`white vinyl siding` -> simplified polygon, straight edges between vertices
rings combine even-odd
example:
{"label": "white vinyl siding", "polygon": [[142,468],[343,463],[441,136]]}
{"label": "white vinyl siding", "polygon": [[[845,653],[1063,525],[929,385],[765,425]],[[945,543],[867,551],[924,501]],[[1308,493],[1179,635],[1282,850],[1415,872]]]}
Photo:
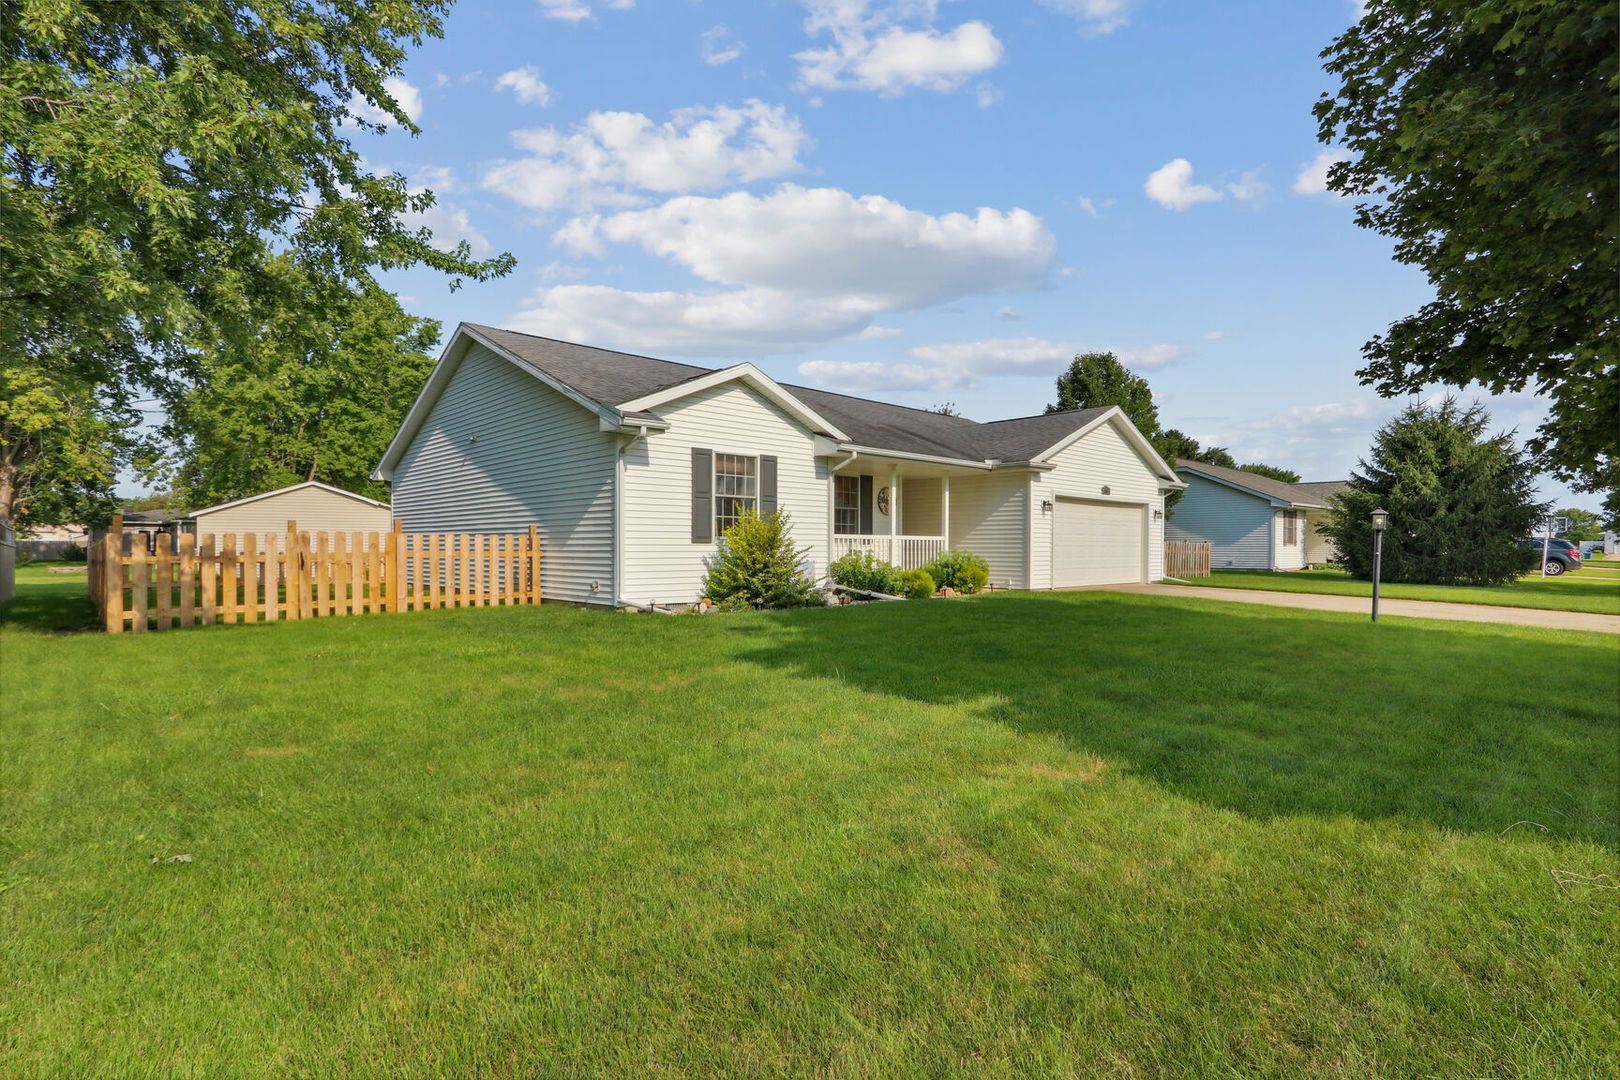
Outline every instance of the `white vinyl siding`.
{"label": "white vinyl siding", "polygon": [[914,536],[936,536],[942,533],[942,480],[936,477],[901,478],[900,492],[899,533]]}
{"label": "white vinyl siding", "polygon": [[[1033,554],[1031,588],[1053,588],[1051,558],[1056,498],[1064,497],[1132,504],[1145,510],[1146,537],[1146,575],[1149,582],[1163,578],[1164,518],[1154,519],[1153,511],[1164,508],[1159,477],[1112,421],[1097,428],[1052,457],[1053,470],[1032,475],[1030,526]],[[1054,510],[1041,510],[1042,502],[1054,500]],[[1103,495],[1101,489],[1108,486],[1110,494]]]}
{"label": "white vinyl siding", "polygon": [[1211,543],[1211,569],[1271,569],[1271,530],[1281,529],[1270,501],[1203,478],[1189,472],[1181,472],[1181,477],[1189,485],[1169,516],[1165,532],[1169,540],[1206,540]]}
{"label": "white vinyl siding", "polygon": [[949,544],[954,549],[970,551],[985,558],[989,564],[991,584],[997,587],[1028,588],[1028,551],[1027,542],[1028,474],[1020,472],[992,472],[983,474],[956,474],[951,479]]}
{"label": "white vinyl siding", "polygon": [[600,430],[598,415],[556,392],[482,346],[472,344],[394,470],[393,513],[410,532],[496,533],[524,531],[538,525],[542,543],[542,587],[545,600],[609,604],[612,582],[615,437]]}
{"label": "white vinyl siding", "polygon": [[296,520],[300,532],[387,532],[392,526],[392,516],[388,507],[316,487],[305,487],[270,495],[196,516],[196,532],[202,534],[285,533],[289,520]]}
{"label": "white vinyl siding", "polygon": [[777,505],[792,516],[792,535],[797,546],[807,547],[817,575],[826,573],[831,488],[825,463],[814,458],[814,437],[786,413],[740,382],[730,382],[657,407],[657,412],[671,427],[633,443],[623,454],[623,500],[621,512],[622,599],[637,603],[679,604],[694,601],[701,595],[708,560],[716,546],[691,542],[691,449],[711,449],[716,455],[777,456]]}

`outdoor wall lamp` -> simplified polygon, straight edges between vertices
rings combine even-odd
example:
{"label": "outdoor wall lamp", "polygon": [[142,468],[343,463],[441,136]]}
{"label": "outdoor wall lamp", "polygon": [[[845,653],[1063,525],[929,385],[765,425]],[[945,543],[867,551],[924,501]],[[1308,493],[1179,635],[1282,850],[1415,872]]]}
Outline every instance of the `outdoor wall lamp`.
{"label": "outdoor wall lamp", "polygon": [[1041,502],[1040,507],[1043,512],[1051,512],[1054,508],[1053,500],[1047,499]]}
{"label": "outdoor wall lamp", "polygon": [[1155,509],[1153,512],[1153,521],[1161,521],[1165,515],[1162,509]]}
{"label": "outdoor wall lamp", "polygon": [[1374,534],[1374,555],[1372,604],[1371,617],[1373,622],[1377,622],[1380,589],[1382,546],[1382,538],[1388,522],[1389,512],[1381,508],[1371,511],[1371,517]]}

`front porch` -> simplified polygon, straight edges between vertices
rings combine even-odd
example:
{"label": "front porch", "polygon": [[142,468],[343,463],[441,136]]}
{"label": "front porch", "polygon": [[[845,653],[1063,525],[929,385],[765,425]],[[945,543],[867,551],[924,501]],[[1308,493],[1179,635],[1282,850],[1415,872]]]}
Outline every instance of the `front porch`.
{"label": "front porch", "polygon": [[948,548],[945,535],[834,534],[831,555],[834,560],[852,552],[869,551],[875,559],[909,569],[921,568]]}
{"label": "front porch", "polygon": [[873,455],[865,455],[834,470],[830,530],[830,557],[834,560],[853,552],[869,552],[873,558],[908,570],[921,568],[950,547],[950,497],[951,473],[958,470],[936,464],[881,459]]}

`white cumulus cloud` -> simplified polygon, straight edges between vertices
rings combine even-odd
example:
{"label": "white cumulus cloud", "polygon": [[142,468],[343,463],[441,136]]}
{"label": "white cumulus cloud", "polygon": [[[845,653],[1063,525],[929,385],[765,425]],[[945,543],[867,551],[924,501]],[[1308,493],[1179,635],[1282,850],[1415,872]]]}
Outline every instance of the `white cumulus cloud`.
{"label": "white cumulus cloud", "polygon": [[497,89],[509,89],[513,91],[518,101],[524,104],[536,104],[543,107],[550,104],[550,90],[546,83],[542,81],[538,68],[532,65],[506,72],[499,76],[495,84]]}
{"label": "white cumulus cloud", "polygon": [[741,355],[802,349],[862,334],[879,314],[920,309],[973,294],[1039,287],[1054,261],[1055,239],[1036,216],[1020,209],[929,215],[880,196],[856,197],[837,188],[809,189],[787,184],[764,196],[738,192],[721,197],[682,196],[648,209],[575,219],[560,229],[555,241],[580,253],[599,254],[609,245],[630,244],[682,267],[707,284],[703,288],[674,292],[638,293],[596,286],[564,286],[539,292],[518,321],[549,334],[667,353]]}
{"label": "white cumulus cloud", "polygon": [[[402,77],[392,76],[384,80],[383,86],[386,93],[394,99],[413,123],[419,122],[423,109],[421,90]],[[393,125],[397,123],[390,113],[368,102],[359,93],[352,93],[348,105],[349,113],[376,124]]]}
{"label": "white cumulus cloud", "polygon": [[[591,17],[593,13],[592,7],[583,0],[537,0],[543,17],[576,23]],[[600,7],[610,10],[625,10],[633,7],[634,0],[602,0]]]}
{"label": "white cumulus cloud", "polygon": [[449,204],[436,203],[425,211],[405,214],[403,220],[408,226],[429,229],[433,235],[435,247],[448,252],[454,249],[459,242],[466,241],[472,256],[479,259],[487,258],[494,254],[493,245],[471,222],[465,210]]}
{"label": "white cumulus cloud", "polygon": [[1106,34],[1126,24],[1130,8],[1134,5],[1134,0],[1038,0],[1042,5],[1056,11],[1074,16],[1080,20],[1084,31],[1093,34]]}
{"label": "white cumulus cloud", "polygon": [[[1026,337],[982,339],[922,345],[907,352],[914,362],[885,363],[876,361],[809,361],[798,366],[798,373],[823,385],[855,390],[955,390],[971,387],[987,377],[1011,375],[1052,376],[1064,370],[1078,354],[1098,349],[1085,343]],[[1116,346],[1109,348],[1125,365],[1138,370],[1157,370],[1183,355],[1186,350],[1172,343],[1143,346]]]}
{"label": "white cumulus cloud", "polygon": [[1144,191],[1148,197],[1169,209],[1181,212],[1199,203],[1219,201],[1225,196],[1219,191],[1206,185],[1192,183],[1193,166],[1186,158],[1176,158],[1149,175],[1144,185]]}
{"label": "white cumulus cloud", "polygon": [[701,56],[704,62],[711,66],[720,66],[739,58],[746,47],[734,38],[729,30],[723,25],[717,25],[701,34]]}
{"label": "white cumulus cloud", "polygon": [[584,208],[596,205],[634,205],[644,201],[644,195],[703,190],[789,175],[803,169],[797,155],[811,142],[798,121],[782,108],[751,99],[740,107],[721,105],[678,110],[662,125],[637,112],[595,112],[565,132],[551,127],[513,131],[510,138],[528,156],[494,162],[483,172],[482,185],[533,209]]}
{"label": "white cumulus cloud", "polygon": [[[800,83],[804,88],[873,90],[890,97],[914,88],[948,92],[1000,63],[1004,48],[988,25],[974,19],[942,32],[932,25],[938,0],[894,0],[888,3],[873,3],[868,0],[805,0],[808,13],[804,26],[811,36],[829,35],[833,43],[796,54],[800,67]],[[981,104],[994,103],[994,90],[980,90]]]}
{"label": "white cumulus cloud", "polygon": [[1339,162],[1350,160],[1351,156],[1348,151],[1336,147],[1321,151],[1311,162],[1302,165],[1292,186],[1294,193],[1307,196],[1330,193],[1327,184],[1329,167]]}

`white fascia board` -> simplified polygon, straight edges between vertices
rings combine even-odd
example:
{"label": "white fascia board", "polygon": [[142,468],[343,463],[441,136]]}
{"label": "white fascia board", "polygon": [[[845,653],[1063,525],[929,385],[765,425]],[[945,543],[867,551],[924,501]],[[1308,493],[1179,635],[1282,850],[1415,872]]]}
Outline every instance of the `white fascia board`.
{"label": "white fascia board", "polygon": [[752,364],[746,362],[731,367],[714,371],[620,404],[618,408],[621,413],[652,410],[659,406],[735,380],[746,381],[774,403],[792,415],[813,433],[824,432],[840,440],[847,440],[847,435]]}
{"label": "white fascia board", "polygon": [[862,456],[958,467],[986,471],[999,466],[999,462],[994,463],[984,460],[963,459],[870,447],[842,441],[835,448],[840,453],[857,452]]}
{"label": "white fascia board", "polygon": [[185,516],[186,520],[221,511],[268,498],[308,488],[316,488],[368,504],[381,509],[391,509],[390,505],[352,492],[316,481],[308,481],[279,489],[192,511]]}
{"label": "white fascia board", "polygon": [[1066,436],[1047,450],[1035,456],[1034,460],[1038,461],[1050,458],[1099,428],[1105,423],[1113,423],[1156,475],[1173,483],[1180,483],[1172,466],[1161,457],[1151,443],[1136,427],[1118,406],[1114,406],[1094,420]]}
{"label": "white fascia board", "polygon": [[583,394],[519,359],[483,335],[461,322],[456,328],[372,475],[371,479],[391,482],[396,466],[462,361],[470,344],[476,342],[569,399],[605,419],[612,419],[616,427],[620,418],[617,411]]}
{"label": "white fascia board", "polygon": [[639,434],[642,430],[651,431],[661,431],[668,430],[671,425],[667,420],[659,420],[632,418],[622,418],[617,421],[602,416],[599,420],[599,430],[603,432],[615,432],[627,434]]}

